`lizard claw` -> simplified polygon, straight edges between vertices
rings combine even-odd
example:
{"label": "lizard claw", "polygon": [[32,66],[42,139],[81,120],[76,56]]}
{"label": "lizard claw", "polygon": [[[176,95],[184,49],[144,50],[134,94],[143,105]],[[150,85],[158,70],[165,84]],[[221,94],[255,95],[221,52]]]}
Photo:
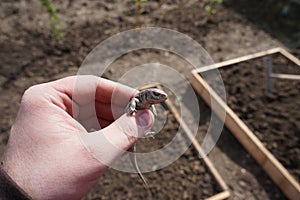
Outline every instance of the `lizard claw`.
{"label": "lizard claw", "polygon": [[156,138],[154,137],[156,134],[156,132],[152,131],[148,132],[145,134],[146,139],[147,138],[150,137],[154,139]]}

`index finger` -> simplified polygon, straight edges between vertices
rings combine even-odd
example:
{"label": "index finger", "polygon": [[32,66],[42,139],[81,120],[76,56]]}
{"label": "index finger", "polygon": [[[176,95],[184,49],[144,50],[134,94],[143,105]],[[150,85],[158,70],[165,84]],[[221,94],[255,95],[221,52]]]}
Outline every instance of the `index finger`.
{"label": "index finger", "polygon": [[73,76],[57,80],[53,82],[57,90],[66,94],[73,100],[80,105],[84,105],[89,103],[93,101],[98,101],[98,102],[114,104],[121,106],[126,105],[133,95],[134,96],[138,91],[137,90],[119,83],[108,80],[100,77],[89,75],[83,75],[79,76]]}
{"label": "index finger", "polygon": [[132,97],[138,92],[137,90],[119,83],[104,79],[103,78],[98,80],[95,98],[96,98],[96,101],[103,103],[109,103],[114,104],[119,106],[123,106],[127,104]]}

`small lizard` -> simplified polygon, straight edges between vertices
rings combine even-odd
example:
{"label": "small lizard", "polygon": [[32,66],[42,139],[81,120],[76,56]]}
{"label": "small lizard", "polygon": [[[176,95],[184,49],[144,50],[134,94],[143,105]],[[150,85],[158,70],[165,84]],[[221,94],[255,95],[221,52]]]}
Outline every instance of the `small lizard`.
{"label": "small lizard", "polygon": [[[157,116],[157,113],[155,109],[154,104],[158,104],[165,101],[168,97],[166,93],[163,91],[159,89],[155,88],[150,88],[141,91],[134,96],[130,101],[125,109],[126,113],[131,115],[135,113],[138,110],[147,109],[151,109],[155,116]],[[146,188],[150,188],[149,187],[138,166],[136,156],[136,144],[134,144],[132,148],[129,151],[133,152],[130,155],[131,162],[136,171],[143,182],[145,184]],[[146,136],[152,136],[156,133],[150,132],[145,135]]]}

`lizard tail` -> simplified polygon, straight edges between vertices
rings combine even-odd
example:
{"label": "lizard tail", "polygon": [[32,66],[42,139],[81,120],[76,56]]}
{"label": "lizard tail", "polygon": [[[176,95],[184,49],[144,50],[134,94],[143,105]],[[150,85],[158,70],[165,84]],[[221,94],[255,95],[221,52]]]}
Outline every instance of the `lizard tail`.
{"label": "lizard tail", "polygon": [[136,152],[136,145],[132,145],[134,146],[128,151],[131,151],[130,157],[129,155],[132,164],[135,170],[140,178],[143,182],[144,187],[147,189],[149,189],[150,188],[148,183],[142,174],[137,163],[137,159],[135,154]]}
{"label": "lizard tail", "polygon": [[138,166],[137,161],[136,154],[135,156],[136,150],[136,144],[135,143],[131,149],[130,147],[129,151],[131,151],[130,155],[129,156],[132,164],[135,169],[135,170],[142,181],[143,183],[144,188],[145,188],[149,195],[148,197],[149,199],[153,199],[152,196],[153,198],[153,193],[148,183],[142,174]]}
{"label": "lizard tail", "polygon": [[139,177],[142,179],[144,187],[146,187],[144,188],[149,190],[150,189],[149,185],[144,176],[140,173],[138,173]]}

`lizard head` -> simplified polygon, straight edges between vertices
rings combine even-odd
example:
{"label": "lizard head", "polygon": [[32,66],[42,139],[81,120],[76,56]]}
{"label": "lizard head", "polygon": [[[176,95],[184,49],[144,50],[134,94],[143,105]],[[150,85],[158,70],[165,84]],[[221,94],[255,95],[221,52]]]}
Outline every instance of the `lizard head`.
{"label": "lizard head", "polygon": [[159,89],[155,88],[150,88],[149,90],[148,88],[148,93],[147,97],[146,97],[149,102],[154,104],[163,102],[168,98],[167,94],[163,91]]}

